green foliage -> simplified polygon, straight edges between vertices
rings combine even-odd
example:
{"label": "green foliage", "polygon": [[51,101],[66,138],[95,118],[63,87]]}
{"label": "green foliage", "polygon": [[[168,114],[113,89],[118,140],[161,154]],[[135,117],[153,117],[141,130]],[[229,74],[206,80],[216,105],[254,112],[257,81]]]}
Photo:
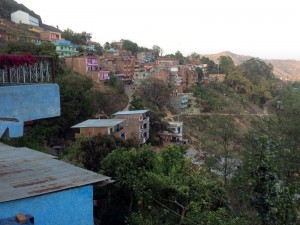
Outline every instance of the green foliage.
{"label": "green foliage", "polygon": [[140,47],[136,44],[138,43],[135,43],[129,40],[123,40],[122,48],[125,50],[130,51],[131,51],[132,54],[136,54],[138,52],[139,48]]}
{"label": "green foliage", "polygon": [[244,70],[249,79],[253,82],[258,82],[263,78],[271,79],[274,78],[273,70],[273,66],[271,64],[267,64],[262,60],[258,58],[252,58],[242,63],[239,67],[243,70]]}
{"label": "green foliage", "polygon": [[131,196],[128,203],[128,211],[127,224],[195,224],[195,221],[200,220],[204,218],[212,224],[216,219],[212,216],[208,216],[209,212],[213,212],[221,210],[224,214],[218,213],[220,221],[227,217],[226,209],[227,203],[227,198],[224,191],[217,182],[211,180],[204,171],[199,168],[191,166],[184,156],[185,151],[178,146],[172,146],[166,149],[161,153],[155,153],[149,146],[145,146],[138,150],[133,149],[128,151],[121,150],[116,150],[111,153],[102,161],[105,174],[111,176],[117,181],[117,185],[123,189],[125,194]]}
{"label": "green foliage", "polygon": [[84,32],[80,33],[76,33],[70,29],[68,28],[62,32],[62,37],[63,39],[71,41],[73,44],[82,45],[87,45],[89,42],[91,38],[91,34]]}
{"label": "green foliage", "polygon": [[219,71],[218,65],[214,63],[214,61],[209,59],[209,58],[203,56],[200,60],[201,60],[201,63],[206,64],[207,64],[207,73],[210,74],[217,74]]}
{"label": "green foliage", "polygon": [[179,65],[183,65],[187,60],[180,51],[176,51],[175,54],[171,54],[165,55],[165,57],[170,58],[175,58],[179,61]]}
{"label": "green foliage", "polygon": [[124,83],[119,77],[115,76],[110,76],[110,78],[108,82],[107,81],[107,85],[111,87],[115,90],[117,94],[124,94],[125,92],[125,87]]}
{"label": "green foliage", "polygon": [[157,57],[162,56],[163,52],[163,49],[160,47],[156,45],[155,44],[152,48],[154,56],[157,58]]}
{"label": "green foliage", "polygon": [[78,123],[90,118],[96,111],[95,105],[94,104],[95,98],[91,90],[93,83],[92,79],[80,74],[74,73],[67,73],[63,76],[59,76],[56,80],[60,88],[61,106],[61,116],[55,120],[60,127],[60,135],[63,136],[67,135],[68,131],[70,131],[70,127],[77,123]]}
{"label": "green foliage", "polygon": [[225,73],[226,75],[231,71],[236,68],[235,67],[235,66],[233,61],[231,57],[229,56],[221,56],[219,59],[220,74],[221,73]]}
{"label": "green foliage", "polygon": [[168,86],[165,82],[159,79],[153,78],[150,78],[143,80],[139,88],[140,90],[139,95],[147,102],[152,103],[156,105],[161,108],[162,107],[169,101],[171,93],[172,93],[172,88]]}
{"label": "green foliage", "polygon": [[243,168],[237,176],[238,179],[240,179],[238,183],[243,191],[242,195],[247,196],[249,202],[257,211],[261,219],[261,223],[265,225],[282,224],[297,224],[296,213],[297,207],[294,196],[295,193],[293,187],[290,187],[284,180],[279,177],[278,165],[277,160],[280,153],[282,151],[276,143],[266,136],[262,136],[254,142],[251,149],[248,153],[244,162]]}
{"label": "green foliage", "polygon": [[102,168],[101,162],[109,153],[118,148],[122,148],[124,147],[129,148],[138,146],[137,142],[133,140],[129,140],[123,141],[121,139],[117,138],[112,135],[99,135],[94,137],[90,138],[79,137],[69,146],[64,154],[63,158],[73,163],[74,164],[79,165],[87,169],[95,172],[99,172]]}

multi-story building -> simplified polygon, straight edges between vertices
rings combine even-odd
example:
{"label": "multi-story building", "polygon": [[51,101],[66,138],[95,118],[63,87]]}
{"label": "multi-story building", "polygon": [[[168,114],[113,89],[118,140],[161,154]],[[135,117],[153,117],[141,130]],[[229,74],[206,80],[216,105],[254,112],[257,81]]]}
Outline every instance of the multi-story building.
{"label": "multi-story building", "polygon": [[146,112],[149,110],[134,110],[132,111],[120,111],[114,114],[113,115],[115,119],[126,119],[127,129],[127,137],[130,138],[134,138],[140,142],[142,144],[144,143],[148,140],[149,136],[149,125],[150,127],[149,117],[146,116]]}
{"label": "multi-story building", "polygon": [[32,16],[27,13],[20,10],[17,11],[13,13],[11,13],[11,21],[15,22],[16,23],[22,23],[30,25],[39,26],[39,20],[36,18]]}
{"label": "multi-story building", "polygon": [[133,78],[134,85],[135,84],[139,86],[140,84],[143,80],[148,78],[152,76],[153,73],[151,72],[147,72],[143,71],[145,72],[135,72]]}
{"label": "multi-story building", "polygon": [[75,134],[75,136],[84,135],[82,136],[88,137],[92,137],[100,135],[108,135],[112,134],[116,137],[126,140],[127,137],[126,132],[126,120],[124,119],[90,119],[70,127],[73,128],[79,128],[80,132]]}
{"label": "multi-story building", "polygon": [[66,57],[65,60],[67,67],[74,71],[92,78],[93,80],[98,81],[99,81],[100,77],[100,68],[98,62],[98,58],[95,56],[76,56],[78,57],[72,56],[74,57]]}
{"label": "multi-story building", "polygon": [[169,70],[160,70],[160,71],[153,74],[152,77],[158,79],[159,79],[167,83],[171,82],[170,81],[170,78],[171,74]]}
{"label": "multi-story building", "polygon": [[188,95],[184,93],[176,93],[176,95],[171,97],[170,99],[170,103],[172,106],[176,111],[180,111],[180,112],[184,110],[184,109],[188,107]]}
{"label": "multi-story building", "polygon": [[64,57],[71,56],[75,55],[79,53],[78,48],[78,46],[73,44],[69,41],[65,40],[61,39],[63,40],[58,40],[54,42],[54,44],[56,47],[56,51],[59,55],[59,57]]}
{"label": "multi-story building", "polygon": [[54,42],[60,40],[61,40],[61,32],[45,31],[41,32],[40,33],[40,39],[43,41]]}
{"label": "multi-story building", "polygon": [[158,136],[164,141],[178,142],[182,142],[183,132],[183,122],[167,122],[169,123],[168,130],[169,131],[165,131],[158,133]]}
{"label": "multi-story building", "polygon": [[160,67],[164,67],[169,68],[175,66],[179,66],[179,60],[178,60],[175,58],[160,58],[162,57],[158,58],[156,61],[156,64]]}

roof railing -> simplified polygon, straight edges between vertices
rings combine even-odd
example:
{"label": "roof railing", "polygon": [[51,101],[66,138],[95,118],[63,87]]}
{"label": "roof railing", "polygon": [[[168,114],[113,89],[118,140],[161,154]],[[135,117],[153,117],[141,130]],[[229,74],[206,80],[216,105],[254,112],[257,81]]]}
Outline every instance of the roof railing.
{"label": "roof railing", "polygon": [[0,85],[20,84],[43,83],[55,83],[55,66],[53,57],[35,57],[35,62],[31,64],[26,63],[22,64],[6,66],[0,65]]}

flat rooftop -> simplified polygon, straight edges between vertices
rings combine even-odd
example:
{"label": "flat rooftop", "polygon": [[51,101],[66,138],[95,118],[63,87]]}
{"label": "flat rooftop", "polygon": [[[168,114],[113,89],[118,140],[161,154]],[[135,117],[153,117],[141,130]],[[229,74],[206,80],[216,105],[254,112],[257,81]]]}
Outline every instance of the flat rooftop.
{"label": "flat rooftop", "polygon": [[125,121],[125,119],[90,119],[75,125],[70,128],[80,128],[97,127],[113,127]]}
{"label": "flat rooftop", "polygon": [[145,113],[150,110],[134,110],[130,111],[120,111],[112,115],[126,115],[141,114]]}
{"label": "flat rooftop", "polygon": [[18,148],[13,147],[0,143],[0,203],[10,201],[36,196],[40,195],[64,190],[79,187],[90,185],[96,183],[104,183],[110,180],[110,177],[109,177],[83,169],[56,159],[55,156],[50,155],[24,147]]}

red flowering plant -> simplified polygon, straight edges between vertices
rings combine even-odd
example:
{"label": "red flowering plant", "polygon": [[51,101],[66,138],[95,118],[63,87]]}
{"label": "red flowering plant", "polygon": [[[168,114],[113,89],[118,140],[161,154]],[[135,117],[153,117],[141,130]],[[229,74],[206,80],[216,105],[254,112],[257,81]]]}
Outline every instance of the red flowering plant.
{"label": "red flowering plant", "polygon": [[27,54],[19,55],[1,55],[0,58],[0,69],[7,69],[13,67],[19,67],[23,65],[32,65],[36,63],[36,58],[30,54],[26,53]]}

